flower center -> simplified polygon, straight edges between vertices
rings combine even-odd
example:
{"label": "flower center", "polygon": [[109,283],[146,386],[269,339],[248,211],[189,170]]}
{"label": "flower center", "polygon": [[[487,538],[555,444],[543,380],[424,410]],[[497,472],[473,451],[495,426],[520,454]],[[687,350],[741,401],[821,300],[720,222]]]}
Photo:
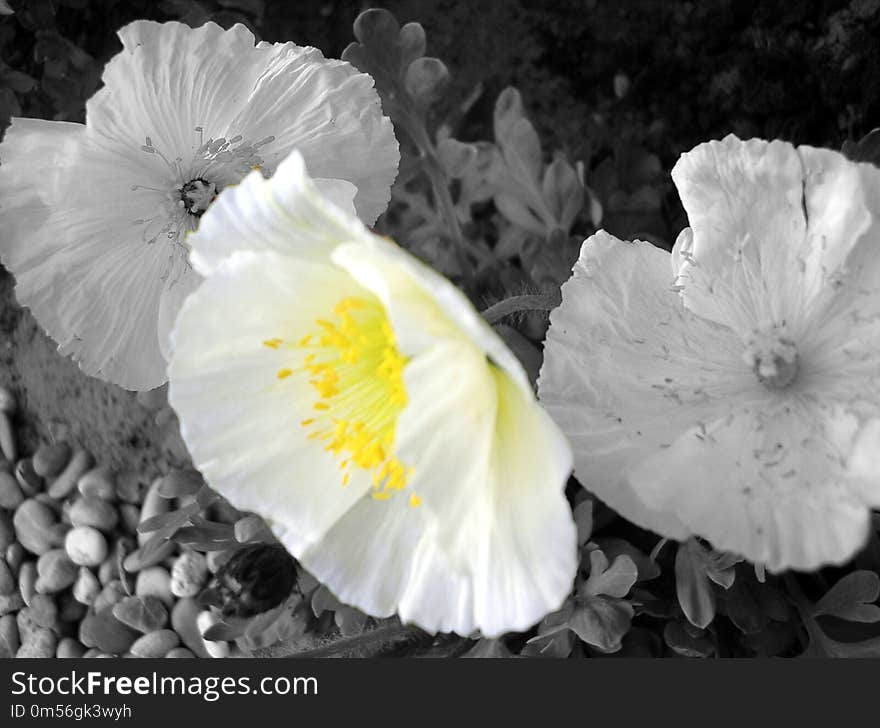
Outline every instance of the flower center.
{"label": "flower center", "polygon": [[182,185],[179,189],[180,201],[179,203],[187,213],[199,217],[205,212],[210,204],[215,198],[217,194],[217,189],[216,185],[200,178],[196,178]]}
{"label": "flower center", "polygon": [[763,330],[755,329],[746,342],[744,361],[751,366],[759,381],[766,387],[772,389],[780,389],[790,386],[797,376],[799,359],[795,343],[789,338],[784,324]]}
{"label": "flower center", "polygon": [[[405,488],[410,474],[409,470],[391,454],[397,419],[407,400],[402,374],[407,361],[397,349],[393,332],[383,308],[377,301],[352,296],[340,300],[328,318],[315,320],[315,329],[294,343],[277,338],[264,341],[263,345],[271,349],[286,348],[302,354],[300,366],[278,369],[277,376],[281,381],[296,376],[305,376],[317,395],[309,417],[299,423],[309,431],[308,439],[323,441],[325,450],[337,457],[342,474],[341,483],[346,486],[355,467],[372,472],[372,498],[385,501],[395,492]],[[418,496],[410,494],[409,504],[416,507],[420,502]]]}

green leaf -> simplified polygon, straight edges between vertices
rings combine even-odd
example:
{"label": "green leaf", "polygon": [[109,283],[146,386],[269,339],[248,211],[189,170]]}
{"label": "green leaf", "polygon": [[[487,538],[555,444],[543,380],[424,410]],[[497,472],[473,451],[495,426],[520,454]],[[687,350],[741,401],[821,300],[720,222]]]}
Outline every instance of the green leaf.
{"label": "green leaf", "polygon": [[880,594],[880,578],[875,572],[861,570],[849,573],[838,581],[813,607],[813,616],[831,616],[854,622],[870,623],[880,621],[880,607],[874,604]]}
{"label": "green leaf", "polygon": [[587,596],[595,596],[606,595],[611,597],[620,598],[625,597],[637,579],[638,572],[634,562],[628,555],[619,555],[609,567],[607,558],[600,549],[595,549],[590,554],[591,569],[589,577],[581,589],[581,594]]}
{"label": "green leaf", "polygon": [[604,652],[613,652],[620,649],[621,641],[630,627],[633,615],[633,607],[622,599],[603,597],[588,600],[577,606],[568,622],[568,626],[586,643]]}
{"label": "green leaf", "polygon": [[701,557],[702,547],[692,539],[680,544],[675,557],[676,592],[681,607],[688,620],[697,627],[704,628],[714,620],[716,603],[714,593],[706,575],[705,563]]}

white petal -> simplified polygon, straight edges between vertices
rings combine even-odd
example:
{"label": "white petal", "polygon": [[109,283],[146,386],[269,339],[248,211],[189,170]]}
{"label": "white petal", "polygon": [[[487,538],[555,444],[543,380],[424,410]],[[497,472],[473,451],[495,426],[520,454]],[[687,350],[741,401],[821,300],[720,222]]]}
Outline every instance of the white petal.
{"label": "white petal", "polygon": [[192,247],[191,260],[197,272],[208,276],[227,257],[239,250],[271,250],[308,259],[327,261],[333,248],[343,242],[367,238],[367,232],[351,211],[352,184],[339,180],[309,180],[301,154],[293,152],[278,168],[273,176],[266,180],[259,171],[252,172],[238,185],[225,189],[201,218],[198,230],[188,235],[186,243]]}
{"label": "white petal", "polygon": [[129,140],[137,150],[147,137],[172,160],[190,150],[194,153],[201,143],[196,127],[204,128],[204,140],[225,134],[231,120],[247,101],[256,82],[279,47],[262,44],[256,48],[253,34],[240,23],[227,30],[211,22],[195,29],[181,23],[138,20],[123,27],[118,33],[124,49],[107,63],[102,76],[105,86],[87,102],[87,124],[94,130],[114,140]]}
{"label": "white petal", "polygon": [[[372,614],[386,615],[398,611],[402,619],[430,631],[451,631],[466,635],[477,630],[489,636],[527,628],[560,605],[570,590],[577,564],[575,528],[563,489],[571,466],[571,453],[563,437],[542,410],[503,371],[490,369],[460,345],[440,345],[416,358],[404,371],[409,401],[398,422],[395,456],[414,471],[405,491],[379,503],[367,498],[346,514],[324,539],[302,555],[303,564],[344,601]],[[408,506],[408,491],[422,498],[417,508]]]}
{"label": "white petal", "polygon": [[341,245],[333,251],[333,260],[348,271],[361,285],[370,290],[383,302],[393,326],[398,347],[405,355],[414,355],[433,345],[437,339],[464,339],[471,342],[527,392],[533,391],[522,366],[501,338],[478,313],[464,294],[447,279],[395,244],[376,236],[371,236],[361,242]]}
{"label": "white petal", "polygon": [[630,475],[634,487],[651,506],[672,511],[696,534],[709,539],[716,548],[736,553],[776,571],[791,568],[809,570],[846,561],[864,544],[871,514],[859,495],[859,484],[851,482],[845,470],[845,458],[851,448],[854,434],[852,418],[831,410],[789,400],[787,405],[748,408],[682,435],[669,449],[643,461]]}
{"label": "white petal", "polygon": [[317,441],[309,439],[301,421],[311,415],[315,392],[303,377],[276,378],[278,370],[291,365],[291,355],[282,347],[274,351],[262,342],[276,338],[298,340],[313,329],[316,319],[325,316],[343,296],[365,294],[348,276],[333,267],[267,253],[239,253],[228,258],[187,300],[179,315],[172,336],[174,350],[169,370],[169,400],[181,418],[181,431],[195,463],[213,487],[237,507],[266,516],[295,556],[318,539],[369,489],[369,473],[355,473],[347,486],[342,487],[338,460]]}
{"label": "white petal", "polygon": [[562,286],[563,303],[551,314],[539,386],[539,398],[571,441],[575,452],[575,474],[583,485],[632,522],[668,537],[683,538],[690,530],[669,510],[649,509],[627,479],[628,470],[653,452],[669,446],[682,432],[727,410],[734,403],[762,393],[755,377],[742,361],[742,346],[730,331],[696,317],[683,307],[671,284],[669,254],[645,242],[624,243],[601,231],[585,242],[571,279]]}
{"label": "white petal", "polygon": [[156,324],[163,280],[183,252],[163,240],[148,245],[136,220],[156,215],[154,193],[130,190],[133,183],[151,184],[158,170],[142,163],[135,153],[94,136],[82,125],[16,119],[8,131],[1,147],[0,195],[4,201],[0,214],[5,232],[0,258],[16,278],[19,303],[30,308],[42,327],[56,340],[62,353],[72,355],[87,373],[132,389],[150,389],[165,382],[165,362],[160,349]]}
{"label": "white petal", "polygon": [[802,320],[802,281],[796,273],[798,256],[803,254],[806,225],[802,207],[804,174],[802,162],[793,146],[782,141],[766,142],[755,139],[743,142],[731,135],[723,140],[708,142],[683,155],[671,173],[686,210],[693,233],[688,250],[681,250],[682,239],[675,256],[685,258],[679,273],[685,302],[693,311],[744,333],[767,322],[796,324]]}
{"label": "white petal", "polygon": [[390,119],[383,115],[380,102],[371,77],[358,71],[346,62],[326,59],[316,48],[303,48],[288,42],[272,59],[240,113],[230,124],[230,129],[246,129],[254,140],[274,135],[274,141],[262,150],[267,169],[273,170],[294,148],[302,154],[312,176],[348,180],[358,188],[355,204],[358,214],[370,226],[386,208],[390,199],[390,189],[396,177],[399,160],[398,146]]}

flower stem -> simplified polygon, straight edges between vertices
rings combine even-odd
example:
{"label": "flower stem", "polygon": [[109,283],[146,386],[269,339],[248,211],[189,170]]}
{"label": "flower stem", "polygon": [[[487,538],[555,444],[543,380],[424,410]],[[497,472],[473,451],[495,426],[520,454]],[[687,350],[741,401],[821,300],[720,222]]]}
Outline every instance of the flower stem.
{"label": "flower stem", "polygon": [[403,625],[396,621],[393,623],[378,627],[350,637],[340,639],[318,647],[294,653],[287,656],[294,658],[316,658],[340,656],[367,646],[376,645],[389,642],[398,642],[404,639],[419,637],[427,634],[417,628]]}
{"label": "flower stem", "polygon": [[561,299],[558,294],[528,294],[524,295],[513,296],[498,302],[489,307],[482,312],[484,319],[490,324],[494,324],[511,314],[524,311],[551,311],[559,305]]}

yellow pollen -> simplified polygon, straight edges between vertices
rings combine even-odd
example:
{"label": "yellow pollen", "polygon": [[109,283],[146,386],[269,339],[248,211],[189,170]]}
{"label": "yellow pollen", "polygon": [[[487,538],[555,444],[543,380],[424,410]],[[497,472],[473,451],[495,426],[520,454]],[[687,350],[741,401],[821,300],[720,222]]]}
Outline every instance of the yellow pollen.
{"label": "yellow pollen", "polygon": [[[278,370],[277,377],[282,379],[295,374],[304,378],[315,392],[316,399],[311,406],[316,415],[301,420],[300,425],[309,430],[307,438],[323,442],[323,449],[339,459],[342,486],[348,485],[354,469],[369,471],[372,485],[371,497],[380,501],[405,488],[412,472],[392,455],[396,422],[407,400],[402,375],[407,361],[397,349],[393,330],[379,301],[347,296],[335,304],[330,316],[315,319],[315,329],[298,339],[295,344],[286,343],[287,348],[304,351],[300,366]],[[274,349],[285,343],[283,339],[270,339],[263,344]],[[411,493],[408,503],[414,507],[422,501]]]}

